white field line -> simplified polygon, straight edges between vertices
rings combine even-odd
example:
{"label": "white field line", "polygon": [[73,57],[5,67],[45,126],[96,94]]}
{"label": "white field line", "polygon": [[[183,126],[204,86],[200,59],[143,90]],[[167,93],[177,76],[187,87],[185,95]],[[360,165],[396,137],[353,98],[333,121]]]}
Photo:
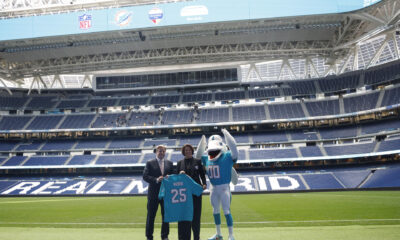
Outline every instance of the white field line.
{"label": "white field line", "polygon": [[[13,204],[24,203],[49,202],[55,202],[72,201],[76,201],[91,200],[95,199],[95,198],[95,197],[91,197],[89,198],[71,198],[67,199],[63,198],[57,199],[38,199],[30,200],[12,201],[8,201],[0,202],[0,204]],[[111,201],[113,198],[108,197]],[[101,198],[107,198],[107,197],[100,197],[101,200]],[[100,199],[99,198],[96,198],[96,199]]]}
{"label": "white field line", "polygon": [[[326,223],[349,222],[371,222],[394,221],[400,221],[400,217],[399,219],[354,219],[332,220],[309,220],[287,221],[265,221],[243,222],[234,222],[237,224],[268,224],[291,223]],[[0,220],[0,224],[19,225],[142,225],[146,222],[140,223],[107,223],[105,222],[93,223],[94,222],[88,223],[81,222],[77,223],[68,223],[66,222],[62,223],[58,223],[50,222],[52,223],[38,222],[1,222]],[[214,225],[214,222],[203,222],[202,225]],[[161,223],[154,223],[157,225],[161,225]]]}

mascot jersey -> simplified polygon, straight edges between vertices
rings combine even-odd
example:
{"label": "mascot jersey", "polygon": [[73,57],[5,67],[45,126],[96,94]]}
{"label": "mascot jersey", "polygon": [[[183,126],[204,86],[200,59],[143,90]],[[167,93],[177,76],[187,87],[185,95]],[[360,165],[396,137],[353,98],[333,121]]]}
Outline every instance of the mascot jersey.
{"label": "mascot jersey", "polygon": [[216,185],[229,184],[231,180],[231,170],[233,166],[236,161],[237,160],[233,161],[230,150],[229,151],[221,153],[221,155],[215,160],[209,160],[209,156],[207,155],[203,155],[202,158],[202,162],[205,167],[206,167],[207,173],[207,174],[212,185]]}
{"label": "mascot jersey", "polygon": [[164,199],[164,208],[165,214],[164,221],[167,222],[192,221],[193,217],[193,201],[192,194],[199,196],[203,193],[203,188],[198,184],[191,178],[185,174],[181,174],[177,175],[171,175],[167,178],[163,178],[159,194],[159,199]]}

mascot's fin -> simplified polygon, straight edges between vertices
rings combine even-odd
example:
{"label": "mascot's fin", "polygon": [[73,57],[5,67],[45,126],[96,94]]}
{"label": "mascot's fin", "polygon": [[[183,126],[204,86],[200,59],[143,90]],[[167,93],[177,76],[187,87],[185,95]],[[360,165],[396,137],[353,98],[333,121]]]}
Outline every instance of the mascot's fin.
{"label": "mascot's fin", "polygon": [[201,159],[201,158],[205,151],[207,143],[206,142],[206,137],[203,135],[197,147],[197,152],[196,150],[195,158],[200,159]]}
{"label": "mascot's fin", "polygon": [[233,185],[237,185],[238,181],[238,175],[235,169],[233,167],[231,170],[231,181]]}
{"label": "mascot's fin", "polygon": [[237,158],[238,158],[238,154],[237,145],[235,140],[231,134],[225,129],[223,129],[221,130],[224,135],[225,139],[225,141],[231,152],[232,159],[236,162]]}

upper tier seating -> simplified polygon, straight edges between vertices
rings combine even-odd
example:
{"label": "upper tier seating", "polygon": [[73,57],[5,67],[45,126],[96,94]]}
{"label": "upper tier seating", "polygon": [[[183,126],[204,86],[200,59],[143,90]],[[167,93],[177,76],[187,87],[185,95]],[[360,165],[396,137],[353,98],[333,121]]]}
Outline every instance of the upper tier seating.
{"label": "upper tier seating", "polygon": [[148,97],[135,97],[133,98],[121,98],[119,104],[121,106],[136,106],[145,105],[147,103],[148,99]]}
{"label": "upper tier seating", "polygon": [[54,107],[57,103],[56,98],[55,96],[37,96],[32,98],[31,100],[26,107],[26,109],[50,109]]}
{"label": "upper tier seating", "polygon": [[56,108],[63,109],[68,109],[81,108],[85,106],[87,102],[87,100],[63,100],[59,102],[59,103],[56,107]]}
{"label": "upper tier seating", "polygon": [[27,97],[0,97],[0,109],[22,109],[22,108],[26,103],[29,98]]}
{"label": "upper tier seating", "polygon": [[345,126],[341,127],[338,126],[331,128],[323,128],[319,129],[320,134],[322,139],[335,139],[340,138],[353,137],[357,136],[357,128],[353,126]]}
{"label": "upper tier seating", "polygon": [[31,120],[31,116],[3,116],[0,122],[0,130],[22,130],[27,123]]}
{"label": "upper tier seating", "polygon": [[173,110],[171,111],[166,111],[164,112],[162,117],[161,124],[177,124],[192,123],[194,119],[193,115],[193,111],[189,110]]}
{"label": "upper tier seating", "polygon": [[331,92],[335,92],[346,89],[354,89],[358,87],[359,85],[360,72],[358,70],[357,72],[353,72],[348,74],[340,75],[342,76],[329,76],[325,78],[318,81],[322,92],[327,93]]}
{"label": "upper tier seating", "polygon": [[150,103],[151,104],[156,104],[154,105],[160,104],[158,105],[173,104],[177,104],[179,101],[180,95],[167,95],[163,96],[152,96]]}
{"label": "upper tier seating", "polygon": [[225,92],[216,92],[215,95],[215,100],[218,101],[235,100],[245,99],[245,92],[243,91],[227,91]]}
{"label": "upper tier seating", "polygon": [[233,107],[232,109],[233,121],[247,121],[264,120],[267,118],[266,117],[264,105],[260,105],[258,106],[253,106],[237,107]]}
{"label": "upper tier seating", "polygon": [[33,121],[25,128],[28,130],[40,130],[51,129],[55,129],[58,124],[60,121],[64,116],[62,115],[55,116],[49,115],[51,116],[38,116],[34,117]]}
{"label": "upper tier seating", "polygon": [[305,115],[300,104],[301,103],[287,103],[285,104],[272,104],[268,105],[268,109],[270,113],[271,119],[284,119],[299,118],[303,118],[306,116]]}
{"label": "upper tier seating", "polygon": [[157,123],[159,120],[159,112],[132,112],[128,120],[128,126],[151,126],[157,124]]}
{"label": "upper tier seating", "polygon": [[141,156],[140,154],[131,154],[127,155],[103,155],[99,156],[99,157],[95,164],[97,165],[101,165],[105,164],[109,165],[120,164],[133,164],[138,163]]}
{"label": "upper tier seating", "polygon": [[208,109],[199,109],[199,113],[197,123],[205,123],[210,122],[214,123],[219,122],[228,122],[229,120],[229,109],[227,108],[212,108]]}
{"label": "upper tier seating", "polygon": [[88,105],[86,106],[95,108],[102,107],[106,107],[115,106],[118,100],[117,98],[103,98],[101,99],[91,99],[88,104]]}
{"label": "upper tier seating", "polygon": [[372,142],[374,143],[351,144],[345,145],[336,146],[338,145],[324,146],[324,148],[329,156],[349,155],[356,154],[370,153],[373,152],[376,142]]}
{"label": "upper tier seating", "polygon": [[95,121],[92,125],[93,128],[100,128],[117,127],[126,126],[127,124],[126,114],[124,113],[108,113],[106,114],[99,114]]}
{"label": "upper tier seating", "polygon": [[25,166],[55,166],[64,165],[67,160],[70,157],[68,156],[50,156],[52,157],[46,156],[47,157],[41,156],[32,156],[22,165]]}
{"label": "upper tier seating", "polygon": [[195,102],[196,103],[207,102],[211,102],[212,98],[212,93],[198,93],[196,94],[184,94],[182,100],[183,103],[191,103]]}
{"label": "upper tier seating", "polygon": [[394,88],[385,90],[385,92],[384,97],[383,97],[381,106],[388,106],[398,104],[400,104],[400,87],[398,87]]}
{"label": "upper tier seating", "polygon": [[287,85],[288,87],[283,86],[282,89],[286,97],[287,96],[306,95],[312,95],[316,93],[316,89],[313,81],[296,81],[292,82],[287,82],[283,85]]}
{"label": "upper tier seating", "polygon": [[68,115],[63,122],[59,128],[60,129],[65,129],[84,128],[88,128],[96,115],[94,114],[79,114],[75,115]]}
{"label": "upper tier seating", "polygon": [[337,99],[333,99],[331,100],[308,101],[305,101],[305,105],[308,111],[310,116],[322,116],[337,115],[340,113],[339,100]]}
{"label": "upper tier seating", "polygon": [[323,155],[319,147],[317,146],[309,146],[305,147],[301,147],[299,148],[302,156],[305,157],[318,157],[323,156]]}
{"label": "upper tier seating", "polygon": [[346,97],[343,98],[345,110],[346,113],[351,113],[365,110],[374,109],[376,106],[380,92],[375,92],[367,94],[361,95],[356,96]]}
{"label": "upper tier seating", "polygon": [[400,61],[395,61],[397,62],[392,62],[379,66],[369,69],[365,71],[364,83],[368,85],[372,85],[389,81],[399,77],[400,75]]}
{"label": "upper tier seating", "polygon": [[275,97],[280,96],[279,89],[277,88],[263,88],[261,89],[252,89],[248,91],[249,95],[249,98],[256,99],[262,99]]}

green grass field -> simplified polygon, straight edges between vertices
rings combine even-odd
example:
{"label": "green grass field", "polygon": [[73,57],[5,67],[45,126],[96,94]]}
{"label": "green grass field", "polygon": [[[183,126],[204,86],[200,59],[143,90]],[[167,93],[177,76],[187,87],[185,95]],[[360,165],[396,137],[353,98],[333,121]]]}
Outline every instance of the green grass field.
{"label": "green grass field", "polygon": [[[400,191],[384,191],[350,192],[344,192],[286,193],[278,194],[266,194],[234,195],[231,208],[234,220],[236,239],[347,239],[351,240],[366,239],[400,239]],[[108,239],[116,240],[129,239],[145,239],[144,232],[146,213],[146,197],[42,197],[10,198],[0,198],[0,240],[9,240],[83,239],[87,240]],[[201,239],[206,239],[214,233],[214,227],[211,208],[208,196],[203,196],[202,230]],[[177,239],[177,233],[176,224],[171,224],[171,230],[170,239]],[[154,238],[159,239],[160,218],[158,214]],[[223,233],[227,238],[227,229],[223,223]]]}

